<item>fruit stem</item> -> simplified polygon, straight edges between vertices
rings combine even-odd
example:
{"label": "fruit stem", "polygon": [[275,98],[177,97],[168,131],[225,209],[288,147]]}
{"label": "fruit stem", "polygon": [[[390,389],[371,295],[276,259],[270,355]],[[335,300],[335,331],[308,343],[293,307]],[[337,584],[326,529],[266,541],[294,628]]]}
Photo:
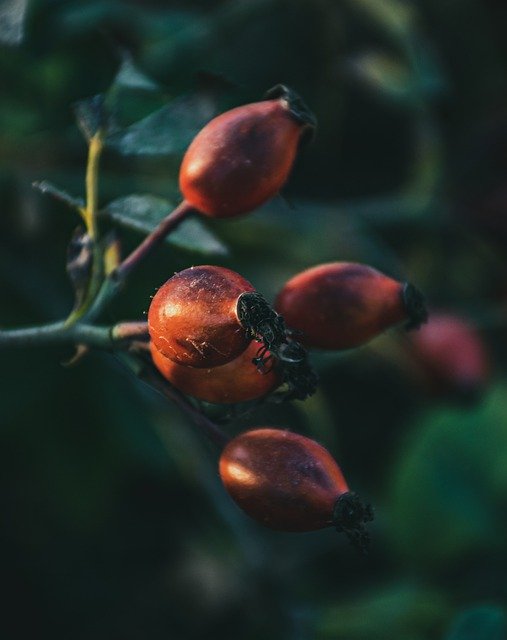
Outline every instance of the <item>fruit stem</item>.
{"label": "fruit stem", "polygon": [[160,223],[127,258],[124,259],[119,265],[104,281],[96,296],[94,301],[90,308],[84,317],[88,322],[92,321],[100,314],[102,310],[119,291],[127,278],[132,272],[180,223],[191,213],[195,211],[185,200],[164,218]]}
{"label": "fruit stem", "polygon": [[134,340],[149,340],[148,323],[140,321],[138,322],[134,321],[132,322],[124,322],[114,325],[111,330],[111,336],[113,341]]}
{"label": "fruit stem", "polygon": [[135,372],[139,379],[144,382],[150,387],[175,404],[189,416],[195,425],[199,427],[206,437],[221,449],[226,445],[230,438],[219,426],[205,415],[197,408],[193,406],[186,396],[161,377],[151,363],[143,362],[143,366]]}
{"label": "fruit stem", "polygon": [[126,278],[158,245],[162,243],[168,234],[172,231],[191,213],[196,210],[184,199],[177,207],[163,219],[160,223],[128,257],[123,260],[123,261],[113,273],[112,276],[117,282],[123,282]]}

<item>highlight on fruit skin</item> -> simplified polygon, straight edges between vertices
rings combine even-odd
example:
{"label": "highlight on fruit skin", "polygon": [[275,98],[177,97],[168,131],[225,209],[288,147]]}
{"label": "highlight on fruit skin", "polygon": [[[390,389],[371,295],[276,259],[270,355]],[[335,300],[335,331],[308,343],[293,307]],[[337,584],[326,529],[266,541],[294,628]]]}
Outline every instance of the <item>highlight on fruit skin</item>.
{"label": "highlight on fruit skin", "polygon": [[315,266],[297,274],[287,282],[279,293],[275,302],[275,308],[283,316],[288,327],[296,331],[297,338],[305,347],[325,349],[348,349],[362,345],[391,327],[404,322],[407,328],[414,328],[426,321],[427,315],[422,294],[411,284],[399,282],[364,264],[344,262],[335,262]]}
{"label": "highlight on fruit skin", "polygon": [[431,313],[428,323],[412,335],[408,345],[412,356],[422,369],[427,387],[435,395],[457,394],[464,399],[472,399],[483,390],[489,380],[491,368],[489,353],[479,333],[473,325],[463,318],[451,313],[439,311]]}
{"label": "highlight on fruit skin", "polygon": [[249,346],[251,339],[238,320],[237,307],[239,297],[246,292],[254,292],[254,287],[240,275],[229,269],[212,265],[203,265],[186,269],[176,274],[160,287],[151,302],[148,313],[148,328],[151,340],[161,354],[181,365],[208,368],[222,365],[235,359]]}
{"label": "highlight on fruit skin", "polygon": [[179,185],[185,200],[200,213],[214,218],[229,218],[252,211],[277,194],[285,183],[293,166],[302,137],[310,130],[315,128],[315,118],[297,94],[283,85],[279,85],[268,92],[266,100],[241,106],[221,114],[209,122],[196,136],[185,153],[180,170]]}
{"label": "highlight on fruit skin", "polygon": [[237,505],[246,513],[264,526],[280,531],[301,532],[311,531],[333,526],[339,531],[343,531],[355,545],[364,550],[370,540],[364,524],[373,519],[372,507],[362,504],[356,495],[350,492],[348,485],[337,463],[326,449],[311,439],[289,431],[268,427],[250,430],[235,437],[224,447],[219,464],[219,471],[224,486]]}
{"label": "highlight on fruit skin", "polygon": [[198,368],[183,366],[178,364],[161,354],[151,341],[150,346],[152,359],[159,372],[177,389],[186,394],[207,402],[221,404],[230,404],[251,401],[262,397],[275,390],[283,382],[276,366],[272,366],[263,372],[252,362],[259,350],[259,343],[252,341],[245,351],[232,361],[223,365],[212,368]]}

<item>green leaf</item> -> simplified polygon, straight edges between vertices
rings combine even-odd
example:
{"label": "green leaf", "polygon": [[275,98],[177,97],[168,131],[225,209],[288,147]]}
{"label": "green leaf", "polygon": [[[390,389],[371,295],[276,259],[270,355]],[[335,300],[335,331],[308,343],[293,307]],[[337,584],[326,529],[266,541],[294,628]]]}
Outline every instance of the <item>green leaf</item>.
{"label": "green leaf", "polygon": [[122,63],[112,85],[125,88],[148,91],[154,91],[159,88],[158,84],[136,67],[129,53],[124,53]]}
{"label": "green leaf", "polygon": [[28,0],[3,0],[0,4],[0,44],[17,45],[22,42],[24,35],[24,22]]}
{"label": "green leaf", "polygon": [[442,592],[404,583],[377,588],[374,593],[324,608],[319,617],[316,636],[317,640],[423,640],[440,634],[442,625],[449,615],[449,604]]}
{"label": "green leaf", "polygon": [[505,511],[505,496],[507,492],[507,407],[505,400],[507,390],[505,383],[493,389],[480,405],[473,408],[446,408],[429,412],[415,428],[412,437],[400,451],[394,473],[391,495],[391,538],[395,549],[426,569],[431,566],[455,563],[472,553],[489,552],[502,545],[507,535],[507,515]]}
{"label": "green leaf", "polygon": [[448,635],[446,635],[445,640],[504,640],[507,636],[507,622],[505,612],[500,608],[489,606],[483,606],[470,609],[460,614],[455,620]]}
{"label": "green leaf", "polygon": [[208,94],[196,94],[177,98],[171,102],[141,120],[118,132],[108,137],[106,143],[124,155],[169,155],[183,152],[196,134],[216,114],[216,108],[213,100]]}
{"label": "green leaf", "polygon": [[[160,222],[174,209],[174,205],[167,200],[148,194],[133,194],[113,201],[100,213],[123,226],[146,234],[151,233]],[[193,218],[187,218],[168,236],[167,241],[174,246],[188,250],[211,255],[225,255],[229,252],[226,247],[213,233],[208,230],[200,220]]]}
{"label": "green leaf", "polygon": [[370,20],[381,28],[389,31],[399,37],[408,35],[412,27],[415,16],[415,10],[412,4],[398,0],[383,0],[380,2],[377,0],[348,0],[348,4],[354,9],[364,14]]}
{"label": "green leaf", "polygon": [[89,140],[101,129],[106,132],[112,128],[111,117],[105,105],[105,97],[102,93],[82,100],[74,104],[74,110],[78,126],[87,140]]}

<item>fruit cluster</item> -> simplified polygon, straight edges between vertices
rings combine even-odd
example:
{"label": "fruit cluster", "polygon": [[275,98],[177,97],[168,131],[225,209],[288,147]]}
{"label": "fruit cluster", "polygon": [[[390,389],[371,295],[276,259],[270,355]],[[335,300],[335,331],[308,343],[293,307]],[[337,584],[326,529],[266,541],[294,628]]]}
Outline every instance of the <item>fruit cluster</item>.
{"label": "fruit cluster", "polygon": [[[160,374],[181,392],[210,403],[238,403],[262,398],[282,387],[286,397],[303,399],[315,391],[316,377],[308,361],[307,349],[343,350],[358,347],[391,327],[405,322],[408,328],[417,327],[427,319],[422,296],[413,285],[395,280],[364,264],[337,262],[316,266],[294,276],[281,289],[272,308],[244,277],[224,267],[209,265],[191,267],[173,275],[154,295],[147,315],[152,359]],[[214,218],[231,218],[253,210],[277,193],[285,183],[303,139],[315,128],[315,119],[298,96],[284,86],[277,86],[263,101],[233,109],[212,120],[194,139],[184,157],[180,172],[180,187],[186,202],[199,213]],[[352,541],[363,549],[368,537],[363,525],[372,518],[371,508],[363,505],[350,490],[336,462],[325,448],[307,438],[284,430],[266,427],[248,431],[227,442],[220,459],[220,474],[225,487],[235,502],[248,514],[267,527],[289,531],[306,531],[332,526],[346,533]]]}

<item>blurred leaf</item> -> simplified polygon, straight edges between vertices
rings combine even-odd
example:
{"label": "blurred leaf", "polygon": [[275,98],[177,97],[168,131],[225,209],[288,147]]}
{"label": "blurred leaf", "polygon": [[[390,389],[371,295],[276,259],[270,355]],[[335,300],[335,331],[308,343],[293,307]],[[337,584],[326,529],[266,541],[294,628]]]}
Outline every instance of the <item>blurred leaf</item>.
{"label": "blurred leaf", "polygon": [[389,55],[375,51],[371,51],[352,56],[347,63],[347,67],[357,79],[361,81],[370,89],[383,96],[395,101],[406,101],[411,99],[415,89],[409,68],[403,63]]}
{"label": "blurred leaf", "polygon": [[452,562],[473,551],[483,551],[503,543],[507,534],[507,520],[505,510],[507,490],[507,422],[506,385],[502,384],[492,390],[483,403],[474,408],[449,408],[432,411],[417,425],[412,438],[400,452],[395,470],[391,497],[393,546],[415,562],[427,566],[437,563]]}
{"label": "blurred leaf", "polygon": [[180,226],[172,233],[168,240],[173,244],[187,250],[195,251],[206,254],[221,255],[228,255],[228,249],[226,245],[204,226],[204,225],[199,219],[191,218],[182,222]]}
{"label": "blurred leaf", "polygon": [[77,122],[80,129],[87,140],[89,140],[101,129],[108,133],[113,127],[110,115],[107,110],[105,102],[105,97],[102,93],[75,103],[74,108]]}
{"label": "blurred leaf", "polygon": [[149,91],[157,90],[159,88],[157,83],[142,72],[135,65],[130,54],[124,53],[122,63],[112,85],[134,89]]}
{"label": "blurred leaf", "polygon": [[[101,213],[108,216],[112,220],[126,227],[148,234],[173,210],[174,205],[165,199],[148,194],[134,194],[114,200]],[[190,218],[183,221],[167,238],[167,242],[184,249],[199,252],[204,254],[223,255],[228,253],[226,246],[197,219]]]}
{"label": "blurred leaf", "polygon": [[349,5],[353,8],[366,14],[370,19],[381,27],[390,31],[398,36],[406,36],[411,28],[414,17],[414,5],[398,0],[383,0],[380,2],[377,0],[348,0]]}
{"label": "blurred leaf", "polygon": [[22,42],[24,34],[24,22],[28,0],[3,0],[0,4],[0,43],[11,45],[16,45]]}
{"label": "blurred leaf", "polygon": [[78,227],[75,231],[68,246],[67,257],[67,272],[73,286],[75,294],[75,304],[74,309],[78,309],[83,301],[87,291],[91,273],[93,244],[88,234],[84,231],[82,227]]}
{"label": "blurred leaf", "polygon": [[504,640],[507,636],[507,625],[505,613],[502,609],[495,607],[484,606],[471,609],[462,613],[455,619],[450,632],[446,635],[445,640]]}
{"label": "blurred leaf", "polygon": [[439,630],[449,613],[449,606],[445,597],[441,592],[419,588],[406,584],[400,584],[395,586],[379,589],[374,593],[350,602],[329,607],[322,612],[316,636],[319,640],[329,639],[336,640],[406,640],[425,640],[429,637],[435,637],[435,631]]}
{"label": "blurred leaf", "polygon": [[192,139],[198,132],[216,113],[216,108],[214,102],[209,95],[202,93],[177,98],[168,104],[143,119],[112,135],[107,139],[107,144],[124,155],[166,155],[180,153],[185,150]]}

